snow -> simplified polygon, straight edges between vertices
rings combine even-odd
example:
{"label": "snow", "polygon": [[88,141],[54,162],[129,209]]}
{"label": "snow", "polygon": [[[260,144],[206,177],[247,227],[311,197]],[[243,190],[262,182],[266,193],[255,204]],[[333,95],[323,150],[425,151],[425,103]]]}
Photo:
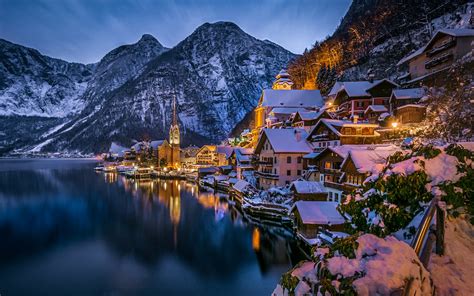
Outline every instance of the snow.
{"label": "snow", "polygon": [[414,278],[413,287],[417,295],[429,295],[431,288],[429,278],[429,274],[421,264],[414,250],[408,245],[391,236],[382,239],[370,234],[365,234],[357,239],[359,245],[356,251],[356,259],[349,259],[345,257],[335,257],[328,259],[328,268],[332,274],[342,274],[345,276],[353,275],[356,271],[366,273],[363,277],[356,280],[352,283],[359,295],[388,295],[395,290],[405,286],[407,279]]}
{"label": "snow", "polygon": [[150,142],[150,147],[151,147],[156,150],[159,146],[164,145],[162,144],[166,141],[164,140],[155,140]]}
{"label": "snow", "polygon": [[423,88],[411,88],[407,89],[394,89],[392,92],[392,96],[396,99],[418,99],[422,98],[425,94],[425,92]]}
{"label": "snow", "polygon": [[[271,129],[265,128],[264,133],[266,137],[270,143],[275,153],[309,153],[313,151],[305,140],[307,134],[305,130],[299,128],[277,129]],[[300,133],[300,140],[297,139],[297,133]],[[260,139],[259,144],[263,141]],[[262,140],[265,137],[261,137]]]}
{"label": "snow", "polygon": [[251,186],[251,184],[243,180],[239,180],[238,182],[233,185],[234,190],[238,191],[239,192],[243,193],[243,192],[247,186]]}
{"label": "snow", "polygon": [[232,153],[234,148],[231,146],[217,146],[216,148],[218,153],[222,154],[226,154],[225,155],[227,159]]}
{"label": "snow", "polygon": [[372,96],[366,91],[369,89],[373,86],[379,81],[372,82],[368,81],[347,81],[345,82],[339,82],[343,85],[342,86],[339,91],[345,90],[349,97],[368,97]]}
{"label": "snow", "polygon": [[298,112],[301,112],[307,110],[304,108],[286,107],[278,107],[272,109],[271,114],[282,114],[286,115],[291,114]]}
{"label": "snow", "polygon": [[451,220],[448,219],[445,225],[445,255],[441,256],[434,254],[431,255],[430,262],[428,268],[430,270],[433,282],[439,295],[471,295],[474,290],[474,257],[472,251],[472,246],[474,246],[474,226],[462,218],[458,218]]}
{"label": "snow", "polygon": [[290,188],[295,189],[296,193],[306,194],[315,193],[326,193],[327,191],[323,184],[321,182],[311,181],[301,180],[296,181],[292,182]]}
{"label": "snow", "polygon": [[386,107],[383,105],[371,105],[368,107],[367,108],[364,113],[369,112],[367,111],[371,110],[375,112],[386,112],[388,111]]}
{"label": "snow", "polygon": [[415,104],[408,104],[401,106],[396,109],[398,110],[411,107],[414,108],[426,108],[426,106],[425,105]]}
{"label": "snow", "polygon": [[337,209],[338,204],[337,202],[321,201],[297,201],[294,206],[299,213],[304,224],[331,225],[337,225],[345,223],[345,219],[342,216]]}
{"label": "snow", "polygon": [[344,161],[341,166],[343,168],[347,160],[351,159],[357,169],[358,173],[364,173],[379,174],[384,167],[387,161],[388,157],[397,151],[401,150],[398,148],[393,148],[393,149],[357,150],[353,150],[349,151],[348,157]]}
{"label": "snow", "polygon": [[51,139],[47,139],[47,140],[37,145],[28,151],[29,152],[40,152],[43,147],[47,145],[54,140],[53,139],[52,137]]}
{"label": "snow", "polygon": [[317,152],[311,152],[311,153],[304,155],[303,158],[308,159],[312,159],[319,155],[321,153]]}
{"label": "snow", "polygon": [[123,152],[128,151],[131,149],[121,146],[118,144],[114,142],[112,142],[110,147],[109,149],[109,153],[120,154],[118,155],[125,153]]}
{"label": "snow", "polygon": [[308,108],[321,107],[325,104],[319,90],[284,90],[264,89],[262,95],[262,106],[267,107],[299,107]]}

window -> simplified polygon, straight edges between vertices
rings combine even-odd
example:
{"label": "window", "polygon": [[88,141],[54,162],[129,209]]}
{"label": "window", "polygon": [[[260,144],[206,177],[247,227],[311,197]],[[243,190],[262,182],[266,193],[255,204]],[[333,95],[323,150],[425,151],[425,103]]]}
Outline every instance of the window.
{"label": "window", "polygon": [[291,176],[291,170],[287,170],[287,176]]}
{"label": "window", "polygon": [[290,164],[291,162],[291,156],[288,156],[287,159],[287,163]]}
{"label": "window", "polygon": [[276,176],[277,172],[276,168],[274,168],[274,169],[274,173]]}
{"label": "window", "polygon": [[338,145],[337,141],[334,141],[334,145],[332,146],[337,146]]}
{"label": "window", "polygon": [[297,176],[300,176],[301,174],[301,170],[297,170]]}
{"label": "window", "polygon": [[288,185],[290,184],[290,181],[285,181],[285,184]]}
{"label": "window", "polygon": [[320,177],[320,182],[323,182],[324,180],[324,175],[321,174]]}
{"label": "window", "polygon": [[274,160],[274,164],[278,163],[277,162],[277,157],[275,155]]}
{"label": "window", "polygon": [[300,156],[298,157],[297,158],[297,162],[299,165],[302,161],[302,157]]}
{"label": "window", "polygon": [[331,169],[331,162],[327,161],[325,163],[325,169]]}

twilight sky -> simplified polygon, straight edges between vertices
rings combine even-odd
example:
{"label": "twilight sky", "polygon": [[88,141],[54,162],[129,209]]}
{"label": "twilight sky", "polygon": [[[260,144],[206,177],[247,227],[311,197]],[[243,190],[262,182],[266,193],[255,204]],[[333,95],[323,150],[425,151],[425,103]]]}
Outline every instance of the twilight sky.
{"label": "twilight sky", "polygon": [[259,39],[268,39],[295,53],[301,53],[316,41],[322,39],[334,31],[350,4],[350,0],[195,0],[18,0],[0,0],[0,37],[19,44],[35,48],[44,54],[70,61],[86,63],[97,62],[109,51],[120,45],[135,42],[145,33],[153,34],[165,47],[172,47],[189,35],[200,25],[206,22],[225,21],[232,21],[248,33]]}

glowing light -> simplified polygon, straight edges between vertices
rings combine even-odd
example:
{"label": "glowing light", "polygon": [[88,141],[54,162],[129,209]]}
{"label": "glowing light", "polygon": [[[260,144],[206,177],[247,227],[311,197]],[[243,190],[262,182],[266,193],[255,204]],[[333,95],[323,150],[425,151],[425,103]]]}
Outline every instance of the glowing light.
{"label": "glowing light", "polygon": [[328,106],[332,106],[332,102],[330,102],[329,101]]}
{"label": "glowing light", "polygon": [[393,127],[391,128],[397,128],[398,126],[398,122],[392,122],[391,126]]}
{"label": "glowing light", "polygon": [[252,236],[252,246],[255,251],[259,251],[260,249],[260,232],[258,228],[254,228]]}

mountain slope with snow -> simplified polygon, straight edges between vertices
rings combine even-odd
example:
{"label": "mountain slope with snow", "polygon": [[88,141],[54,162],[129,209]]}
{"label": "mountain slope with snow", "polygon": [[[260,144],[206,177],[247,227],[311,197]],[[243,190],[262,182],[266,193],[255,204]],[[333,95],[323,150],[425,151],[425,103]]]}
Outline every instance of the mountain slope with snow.
{"label": "mountain slope with snow", "polygon": [[148,63],[141,74],[131,79],[113,91],[101,95],[84,109],[78,117],[48,137],[44,141],[51,139],[42,149],[53,151],[71,151],[94,152],[105,150],[112,141],[128,145],[134,140],[157,138],[167,138],[171,118],[172,97],[176,95],[179,121],[184,145],[191,143],[202,144],[209,141],[217,142],[225,138],[234,126],[244,117],[247,112],[255,107],[262,89],[270,85],[276,73],[288,63],[295,55],[273,43],[259,40],[247,34],[234,24],[225,21],[212,24],[205,23],[184,40]]}

